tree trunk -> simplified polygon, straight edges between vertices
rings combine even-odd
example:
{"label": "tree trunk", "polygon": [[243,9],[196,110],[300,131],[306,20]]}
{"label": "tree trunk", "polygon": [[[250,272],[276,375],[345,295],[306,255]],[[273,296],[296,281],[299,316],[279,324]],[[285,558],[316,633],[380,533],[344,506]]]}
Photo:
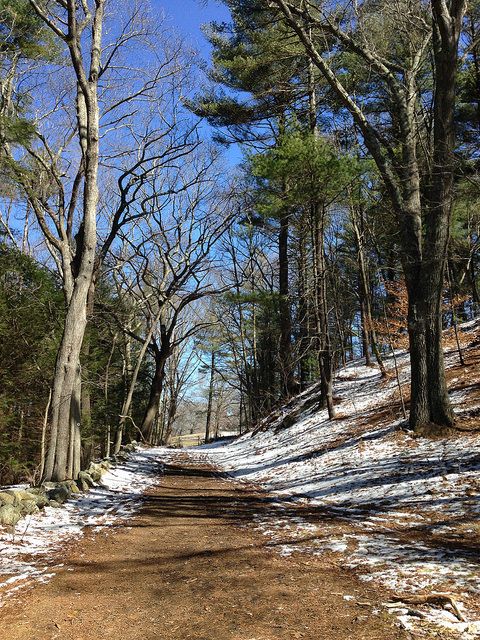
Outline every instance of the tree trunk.
{"label": "tree trunk", "polygon": [[53,383],[51,432],[43,480],[61,481],[66,479],[73,471],[73,464],[67,469],[70,446],[70,438],[72,431],[72,421],[77,420],[79,411],[78,380],[80,373],[80,353],[86,325],[86,307],[89,283],[86,279],[77,279],[67,311],[64,330],[57,358]]}
{"label": "tree trunk", "polygon": [[[432,232],[432,218],[430,214],[425,217],[426,239],[422,248],[422,222],[419,189],[412,190],[409,208],[399,214],[399,218],[402,234],[402,246],[404,250],[402,260],[408,296],[408,324],[411,377],[411,400],[409,421],[411,428],[420,433],[431,434],[440,433],[453,425],[454,419],[448,396],[445,375],[442,340],[442,305],[448,221],[445,229],[437,229],[435,244],[426,238]],[[443,234],[443,242],[438,241]]]}
{"label": "tree trunk", "polygon": [[52,390],[50,386],[48,398],[44,414],[42,425],[41,439],[40,450],[40,464],[38,478],[40,482],[44,475],[45,461],[45,452],[46,436],[48,424],[48,416],[49,416],[52,397]]}
{"label": "tree trunk", "polygon": [[65,273],[73,275],[73,283],[67,304],[67,310],[62,338],[58,352],[53,383],[51,433],[43,480],[61,481],[73,475],[79,467],[77,455],[80,444],[80,427],[78,417],[80,410],[80,355],[87,322],[87,301],[94,279],[97,236],[97,219],[99,148],[99,120],[98,89],[104,8],[104,0],[97,0],[92,23],[88,74],[83,63],[81,33],[78,29],[75,4],[68,3],[68,18],[71,37],[67,42],[74,71],[77,79],[77,108],[78,134],[84,168],[82,220],[76,238],[75,254],[71,264],[63,264]]}
{"label": "tree trunk", "polygon": [[83,419],[84,397],[82,393],[82,383],[80,370],[78,370],[74,389],[72,397],[70,415],[70,433],[69,452],[67,466],[67,477],[72,478],[77,477],[81,467],[81,436],[80,427]]}
{"label": "tree trunk", "polygon": [[432,175],[426,206],[424,256],[417,270],[411,264],[407,269],[406,276],[409,295],[409,331],[411,351],[412,382],[410,424],[416,431],[441,434],[454,424],[454,416],[446,385],[442,339],[442,303],[453,190],[455,133],[454,128],[455,93],[459,36],[466,4],[462,1],[452,4],[450,9],[441,0],[432,0],[433,28],[433,46],[435,66],[435,88]]}
{"label": "tree trunk", "polygon": [[370,353],[370,345],[369,334],[367,326],[366,317],[365,304],[363,292],[363,288],[360,283],[359,289],[360,303],[360,312],[361,334],[362,350],[362,354],[365,359],[365,366],[371,366],[372,364]]}
{"label": "tree trunk", "polygon": [[238,421],[238,431],[241,436],[243,432],[243,415],[242,417],[243,409],[243,405],[244,401],[243,394],[242,390],[240,390],[239,410]]}
{"label": "tree trunk", "polygon": [[451,427],[454,422],[454,418],[448,395],[446,383],[443,356],[442,333],[441,296],[436,289],[422,295],[417,282],[414,284],[410,283],[409,292],[408,326],[410,346],[411,376],[411,390],[410,423],[411,428],[418,432],[441,433],[445,427]]}
{"label": "tree trunk", "polygon": [[298,252],[298,315],[297,321],[299,334],[298,338],[299,364],[299,373],[300,389],[303,391],[306,387],[310,379],[309,362],[308,363],[310,349],[309,346],[309,305],[307,296],[306,255],[306,242],[304,229],[299,229]]}
{"label": "tree trunk", "polygon": [[315,232],[315,260],[317,323],[319,350],[318,356],[320,372],[321,400],[321,405],[327,408],[330,420],[335,417],[335,411],[333,403],[333,368],[331,342],[328,318],[327,283],[327,276],[324,245],[324,220],[325,212],[322,206],[315,205],[312,209],[314,218]]}
{"label": "tree trunk", "polygon": [[165,375],[165,365],[169,354],[167,346],[162,343],[162,347],[155,352],[155,370],[151,385],[149,398],[142,422],[140,429],[143,437],[146,442],[150,443],[155,419],[162,392]]}
{"label": "tree trunk", "polygon": [[[129,383],[128,391],[123,404],[119,422],[116,433],[114,448],[114,455],[120,451],[127,418],[129,414],[138,377],[145,355],[152,339],[155,328],[161,317],[162,309],[160,308],[157,313],[147,332],[138,356],[136,364]],[[125,368],[125,375],[128,376],[128,371],[130,367],[130,343],[127,337],[126,347]]]}
{"label": "tree trunk", "polygon": [[279,304],[280,310],[280,340],[281,380],[281,393],[282,397],[288,397],[292,394],[293,384],[292,351],[291,334],[292,330],[291,313],[289,297],[289,267],[288,248],[289,226],[289,216],[288,212],[283,212],[280,219],[279,244],[279,292],[280,300]]}
{"label": "tree trunk", "polygon": [[166,429],[167,434],[171,434],[172,432],[175,419],[177,412],[177,399],[174,393],[170,395],[170,400],[168,408],[167,420]]}
{"label": "tree trunk", "polygon": [[373,325],[373,321],[370,286],[366,256],[364,244],[363,215],[361,211],[359,215],[360,219],[358,221],[354,206],[351,206],[351,216],[357,247],[357,258],[359,270],[361,310],[362,322],[362,332],[365,337],[366,347],[364,346],[367,367],[370,363],[369,344],[371,346],[381,373],[382,377],[386,377],[387,375],[379,349],[375,329]]}
{"label": "tree trunk", "polygon": [[209,389],[208,402],[206,419],[205,434],[205,442],[208,443],[210,436],[210,429],[212,410],[213,400],[214,386],[215,364],[215,353],[212,349],[211,356],[210,378]]}
{"label": "tree trunk", "polygon": [[115,334],[112,341],[112,345],[106,367],[104,385],[104,405],[105,407],[104,418],[106,429],[106,434],[104,452],[105,457],[109,458],[111,453],[111,427],[110,416],[108,408],[109,392],[110,367],[116,346],[117,338],[117,334]]}

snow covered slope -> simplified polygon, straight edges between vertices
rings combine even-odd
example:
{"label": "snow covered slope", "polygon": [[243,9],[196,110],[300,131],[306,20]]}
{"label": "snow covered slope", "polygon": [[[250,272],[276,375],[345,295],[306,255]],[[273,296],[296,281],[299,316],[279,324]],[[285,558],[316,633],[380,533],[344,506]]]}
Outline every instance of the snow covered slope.
{"label": "snow covered slope", "polygon": [[[254,434],[247,434],[223,446],[206,446],[196,453],[241,481],[253,483],[277,494],[284,502],[285,517],[275,522],[258,522],[273,539],[285,541],[283,553],[298,551],[343,553],[346,561],[364,580],[377,580],[397,593],[451,592],[464,605],[467,619],[480,619],[480,383],[479,322],[462,325],[461,339],[465,347],[466,367],[460,367],[457,353],[453,350],[447,354],[448,374],[452,400],[459,418],[459,427],[469,429],[449,438],[434,440],[414,437],[400,428],[404,420],[400,412],[399,393],[392,359],[385,362],[392,375],[387,381],[382,380],[377,369],[353,363],[338,372],[333,391],[339,399],[337,420],[329,421],[326,411],[301,410],[301,404],[308,405],[308,390]],[[467,638],[480,637],[480,623],[461,623],[453,613],[424,611],[426,624],[432,615]],[[403,394],[408,397],[408,356],[404,353],[397,356]],[[307,515],[299,521],[288,517],[290,501],[302,504]],[[298,416],[293,424],[288,414]]]}

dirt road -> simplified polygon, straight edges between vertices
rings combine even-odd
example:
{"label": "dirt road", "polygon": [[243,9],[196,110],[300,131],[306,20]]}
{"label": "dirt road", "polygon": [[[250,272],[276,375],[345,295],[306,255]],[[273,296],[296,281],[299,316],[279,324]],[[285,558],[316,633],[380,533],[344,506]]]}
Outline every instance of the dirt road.
{"label": "dirt road", "polygon": [[[386,614],[374,613],[375,606],[386,596],[357,581],[350,571],[342,569],[334,555],[317,558],[300,554],[285,558],[279,555],[264,536],[252,527],[253,517],[274,507],[265,496],[219,477],[208,468],[178,464],[168,466],[158,486],[149,491],[140,513],[128,523],[109,532],[88,535],[65,550],[62,560],[65,564],[48,584],[36,584],[29,592],[20,593],[0,610],[0,639],[5,640],[279,640],[402,640],[410,636],[394,626],[394,619]],[[343,594],[353,594],[354,599],[344,600]]]}

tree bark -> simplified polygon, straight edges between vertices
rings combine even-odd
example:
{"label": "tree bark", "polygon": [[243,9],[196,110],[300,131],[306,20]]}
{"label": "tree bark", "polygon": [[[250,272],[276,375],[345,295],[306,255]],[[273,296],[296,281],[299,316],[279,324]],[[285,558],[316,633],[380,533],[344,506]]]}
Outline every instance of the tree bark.
{"label": "tree bark", "polygon": [[289,263],[288,250],[289,228],[289,216],[288,212],[283,212],[280,218],[280,226],[278,243],[279,249],[279,291],[280,301],[279,305],[280,309],[280,356],[282,368],[281,393],[282,397],[288,397],[292,394],[293,384],[292,351],[292,346],[291,337],[292,327],[289,294]]}
{"label": "tree bark", "polygon": [[306,274],[306,243],[304,229],[299,229],[298,262],[298,318],[297,322],[299,329],[298,345],[299,355],[299,372],[300,388],[303,392],[310,378],[310,369],[308,361],[310,349],[309,346],[309,305],[307,297]]}
{"label": "tree bark", "polygon": [[324,224],[325,212],[322,206],[317,204],[312,207],[315,229],[315,272],[316,294],[317,331],[318,343],[318,358],[320,373],[321,405],[327,408],[330,420],[336,416],[333,402],[333,371],[332,350],[328,314],[327,285],[327,274],[324,245]]}
{"label": "tree bark", "polygon": [[212,412],[213,400],[214,387],[215,371],[215,353],[212,349],[211,355],[210,376],[208,402],[206,419],[205,434],[205,442],[207,443],[210,438],[210,428]]}
{"label": "tree bark", "polygon": [[145,411],[140,429],[143,437],[146,442],[150,443],[151,441],[154,423],[162,393],[165,376],[165,366],[170,353],[170,345],[167,336],[163,333],[161,346],[155,348],[155,354],[154,358],[155,364],[155,370],[150,389],[149,399]]}
{"label": "tree bark", "polygon": [[357,247],[357,258],[359,271],[360,291],[360,297],[362,324],[362,333],[364,337],[364,351],[367,366],[371,363],[370,359],[369,346],[370,344],[383,378],[387,375],[380,352],[375,329],[373,325],[373,320],[371,298],[368,270],[364,243],[363,222],[363,215],[360,210],[359,221],[353,204],[351,207],[352,224],[354,231]]}
{"label": "tree bark", "polygon": [[48,416],[49,416],[52,397],[52,390],[50,386],[48,398],[44,414],[42,425],[41,439],[40,452],[40,464],[38,478],[40,481],[44,475],[45,459],[45,450],[46,438],[48,423]]}
{"label": "tree bark", "polygon": [[66,321],[57,359],[53,382],[51,432],[43,479],[48,480],[60,481],[66,479],[70,472],[73,473],[73,464],[67,471],[68,457],[70,449],[70,438],[72,431],[72,421],[76,420],[78,415],[77,407],[79,398],[75,391],[76,386],[78,392],[78,377],[80,373],[80,353],[86,325],[86,305],[88,290],[88,283],[84,277],[75,287],[67,311]]}
{"label": "tree bark", "polygon": [[[104,0],[96,0],[95,11],[92,17],[89,71],[85,69],[82,54],[82,26],[77,22],[76,5],[69,0],[67,4],[68,34],[65,40],[68,46],[72,64],[77,80],[77,107],[78,135],[84,169],[83,192],[83,211],[82,220],[76,237],[77,243],[74,259],[69,265],[64,264],[64,270],[71,270],[73,278],[72,288],[67,303],[67,310],[63,333],[57,357],[53,383],[51,433],[43,480],[61,481],[78,473],[79,426],[78,415],[80,411],[79,401],[80,354],[87,322],[87,300],[94,279],[96,247],[96,224],[98,193],[99,131],[98,78],[99,74],[104,10]],[[38,7],[34,3],[34,9],[38,12]],[[47,18],[47,24],[53,25]]]}
{"label": "tree bark", "polygon": [[372,364],[370,353],[370,341],[369,337],[368,324],[366,318],[367,315],[365,307],[365,302],[364,298],[363,287],[359,281],[360,309],[361,337],[362,347],[362,354],[365,359],[365,365],[369,368]]}

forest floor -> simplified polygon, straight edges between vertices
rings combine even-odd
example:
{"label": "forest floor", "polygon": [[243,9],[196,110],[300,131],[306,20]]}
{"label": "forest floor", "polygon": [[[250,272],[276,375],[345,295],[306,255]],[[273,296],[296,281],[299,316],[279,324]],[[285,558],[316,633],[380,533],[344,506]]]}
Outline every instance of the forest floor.
{"label": "forest floor", "polygon": [[46,583],[31,582],[30,587],[17,592],[7,601],[1,611],[0,636],[1,640],[110,640],[148,640],[152,639],[193,640],[350,640],[402,640],[413,637],[380,605],[389,595],[381,588],[358,580],[351,569],[346,569],[334,554],[311,557],[302,556],[282,557],[254,526],[260,514],[270,519],[279,517],[277,502],[266,494],[225,479],[208,465],[193,462],[181,453],[174,453],[156,485],[147,489],[143,504],[138,514],[128,521],[113,523],[107,529],[87,531],[81,539],[72,540],[53,552],[50,559],[55,575]]}
{"label": "forest floor", "polygon": [[[400,351],[384,360],[389,375],[383,379],[377,366],[356,361],[337,371],[334,387],[337,416],[330,421],[326,410],[318,410],[318,388],[313,386],[267,417],[256,430],[232,441],[193,448],[189,451],[190,461],[206,461],[247,486],[260,488],[276,499],[281,518],[269,518],[259,513],[256,517],[257,527],[280,554],[311,556],[333,554],[365,582],[381,585],[399,600],[396,611],[400,624],[417,636],[447,637],[468,640],[480,637],[480,325],[479,319],[459,326],[464,363],[460,362],[454,335],[445,333],[445,356],[450,397],[457,417],[455,429],[441,438],[419,437],[409,431],[401,409],[399,381],[407,410],[410,390],[408,352]],[[458,607],[452,605],[434,600],[439,594],[452,596]]]}
{"label": "forest floor", "polygon": [[233,440],[188,449],[140,448],[123,464],[111,469],[93,490],[68,502],[62,509],[47,508],[25,520],[14,534],[0,530],[0,640],[120,640],[181,639],[202,640],[379,639],[432,638],[447,640],[479,640],[480,636],[480,321],[463,324],[458,331],[465,362],[461,364],[454,340],[446,335],[446,363],[450,395],[457,417],[456,429],[443,438],[421,438],[407,430],[401,408],[399,384],[408,410],[409,382],[408,353],[400,351],[385,361],[389,375],[383,379],[377,367],[354,361],[337,372],[335,383],[337,419],[329,420],[325,410],[319,410],[314,386],[271,414],[257,430]]}

